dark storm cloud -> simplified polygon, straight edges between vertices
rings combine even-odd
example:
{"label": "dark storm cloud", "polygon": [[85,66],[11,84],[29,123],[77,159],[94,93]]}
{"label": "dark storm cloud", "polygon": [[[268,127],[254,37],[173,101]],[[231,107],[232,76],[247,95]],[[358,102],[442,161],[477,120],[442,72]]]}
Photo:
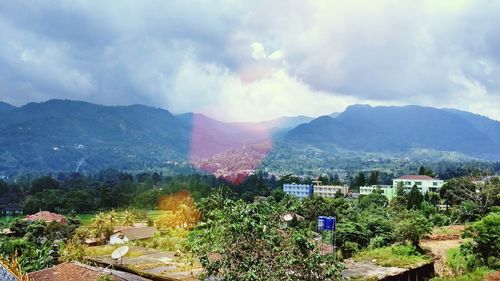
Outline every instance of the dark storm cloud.
{"label": "dark storm cloud", "polygon": [[[242,87],[264,78],[271,79],[276,71],[286,71],[287,79],[300,86],[300,93],[305,95],[304,88],[338,97],[345,97],[345,101],[374,102],[389,104],[419,104],[462,108],[498,117],[500,85],[500,2],[492,1],[348,1],[286,1],[243,1],[222,0],[217,2],[190,1],[7,1],[0,3],[0,31],[2,38],[0,49],[0,99],[17,105],[54,98],[78,99],[107,104],[141,103],[165,107],[174,110],[194,110],[207,100],[221,98],[221,85],[235,77],[245,80]],[[197,87],[187,87],[181,83],[209,80],[212,88],[201,82]],[[188,94],[177,89],[188,89],[194,93],[183,99],[179,98]],[[252,53],[252,46],[261,46],[258,56]]]}
{"label": "dark storm cloud", "polygon": [[2,3],[0,9],[0,26],[6,46],[0,48],[0,72],[3,89],[0,97],[7,101],[18,104],[33,100],[44,100],[48,98],[77,98],[107,103],[129,103],[138,102],[151,104],[169,97],[157,97],[172,86],[172,80],[186,56],[194,53],[199,60],[214,61],[226,65],[235,64],[224,54],[224,38],[233,24],[231,18],[219,13],[217,7],[208,7],[183,5],[183,1],[166,3],[162,1],[150,2],[146,5],[129,2],[89,2],[81,1],[59,2],[46,2],[21,1],[14,3]]}

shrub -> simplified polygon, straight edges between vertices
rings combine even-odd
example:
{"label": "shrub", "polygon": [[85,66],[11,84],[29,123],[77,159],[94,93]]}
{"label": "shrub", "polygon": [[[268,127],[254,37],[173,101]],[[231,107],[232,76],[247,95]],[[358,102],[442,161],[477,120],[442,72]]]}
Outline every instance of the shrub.
{"label": "shrub", "polygon": [[76,239],[72,240],[65,244],[61,244],[60,249],[61,247],[60,254],[60,260],[65,262],[76,261],[82,261],[84,260],[86,245],[82,243]]}
{"label": "shrub", "polygon": [[481,263],[489,266],[493,268],[500,268],[500,259],[499,255],[500,251],[500,213],[492,213],[481,220],[475,223],[464,231],[464,237],[470,237],[474,240],[471,245],[471,252],[479,259]]}
{"label": "shrub", "polygon": [[445,226],[450,224],[450,222],[451,222],[449,217],[445,215],[440,213],[435,213],[437,214],[431,215],[430,219],[433,225],[436,226]]}
{"label": "shrub", "polygon": [[383,247],[387,245],[385,240],[384,238],[380,236],[376,236],[370,240],[369,247],[372,248],[379,248]]}
{"label": "shrub", "polygon": [[342,254],[343,258],[348,258],[350,257],[359,250],[359,244],[355,242],[352,242],[348,241],[346,242],[345,242],[342,248]]}
{"label": "shrub", "polygon": [[402,243],[407,241],[411,242],[413,246],[419,249],[419,243],[421,238],[425,235],[431,233],[432,227],[430,223],[424,216],[417,212],[408,212],[402,215],[402,217],[396,225],[395,231],[397,236]]}
{"label": "shrub", "polygon": [[459,248],[454,248],[450,249],[447,253],[446,262],[456,276],[462,275],[475,269],[477,265],[477,261],[471,250],[471,243],[465,243]]}

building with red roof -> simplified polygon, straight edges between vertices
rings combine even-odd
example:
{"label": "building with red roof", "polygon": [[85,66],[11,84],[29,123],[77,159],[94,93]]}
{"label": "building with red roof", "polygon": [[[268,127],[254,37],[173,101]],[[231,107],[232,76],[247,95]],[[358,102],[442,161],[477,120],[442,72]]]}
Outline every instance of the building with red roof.
{"label": "building with red roof", "polygon": [[67,220],[66,219],[63,215],[49,212],[50,211],[41,211],[35,214],[26,216],[26,220],[30,221],[34,221],[39,220],[44,221],[48,223],[55,221],[63,224],[67,224]]}

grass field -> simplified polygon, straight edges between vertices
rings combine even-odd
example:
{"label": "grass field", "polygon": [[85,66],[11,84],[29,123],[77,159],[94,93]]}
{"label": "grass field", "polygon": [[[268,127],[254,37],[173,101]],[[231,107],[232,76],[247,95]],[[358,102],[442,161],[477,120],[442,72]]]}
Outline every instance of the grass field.
{"label": "grass field", "polygon": [[[92,219],[94,218],[96,214],[78,214],[76,215],[80,218],[82,225],[82,227],[90,227],[92,223]],[[166,213],[168,211],[156,210],[149,210],[146,215],[155,221],[162,215]],[[122,212],[118,212],[119,217],[120,215],[120,213]]]}
{"label": "grass field", "polygon": [[359,261],[371,261],[375,260],[375,263],[381,266],[385,267],[390,266],[394,266],[402,268],[410,268],[416,265],[431,261],[430,257],[417,253],[412,247],[404,245],[395,245],[387,247],[374,249],[369,249],[356,253],[352,260]]}
{"label": "grass field", "polygon": [[0,223],[3,223],[11,221],[17,219],[22,219],[26,217],[23,215],[20,216],[12,217],[0,217]]}

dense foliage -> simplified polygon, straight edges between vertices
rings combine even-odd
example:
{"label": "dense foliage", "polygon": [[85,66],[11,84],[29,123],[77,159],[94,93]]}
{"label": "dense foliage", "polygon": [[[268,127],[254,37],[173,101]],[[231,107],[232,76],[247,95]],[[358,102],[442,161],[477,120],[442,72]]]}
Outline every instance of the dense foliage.
{"label": "dense foliage", "polygon": [[[281,188],[284,183],[310,183],[313,178],[287,174],[278,179],[267,173],[256,173],[237,185],[209,175],[189,175],[168,176],[158,173],[131,174],[109,169],[93,175],[69,174],[52,175],[35,178],[20,178],[15,182],[0,181],[0,202],[18,202],[26,212],[33,213],[41,209],[66,214],[76,212],[92,212],[93,218],[84,229],[75,230],[79,223],[71,219],[69,225],[34,223],[16,220],[1,227],[11,229],[14,234],[0,235],[0,255],[10,259],[17,256],[24,270],[31,271],[52,265],[51,252],[54,244],[61,245],[58,249],[62,261],[82,260],[87,250],[83,242],[88,237],[104,244],[116,226],[130,226],[137,222],[155,225],[158,230],[151,239],[129,243],[136,245],[170,251],[175,251],[187,256],[196,255],[204,267],[206,275],[228,280],[329,280],[337,278],[342,266],[336,262],[351,257],[375,257],[393,262],[399,258],[402,263],[425,259],[425,253],[420,247],[420,241],[435,226],[473,222],[466,233],[472,240],[455,253],[454,260],[460,261],[461,275],[481,267],[498,268],[499,232],[500,179],[476,174],[447,181],[440,193],[421,194],[416,187],[408,190],[398,185],[396,195],[390,201],[378,190],[358,198],[346,197],[339,193],[333,199],[314,196],[300,200],[283,192]],[[322,174],[319,179],[326,184],[348,184],[352,186],[385,183],[388,173],[376,171],[359,171],[351,177],[341,177],[337,174]],[[333,216],[337,219],[336,248],[332,252],[331,237],[326,233],[319,233],[316,228],[318,216]],[[415,166],[415,171],[431,175],[435,169]],[[153,221],[146,210],[153,210],[159,214]],[[284,221],[285,213],[294,217],[291,221]]]}
{"label": "dense foliage", "polygon": [[206,276],[211,276],[225,280],[339,280],[340,270],[332,255],[322,255],[316,243],[312,232],[289,225],[281,218],[288,210],[286,203],[278,203],[271,199],[263,199],[249,204],[242,201],[227,201],[222,208],[208,210],[206,214],[210,219],[200,226],[192,233],[191,240],[192,250],[197,254],[205,269]]}
{"label": "dense foliage", "polygon": [[64,224],[56,222],[46,223],[42,221],[36,221],[16,220],[5,226],[9,229],[12,234],[4,234],[0,235],[0,257],[10,260],[17,259],[21,267],[25,271],[34,271],[42,269],[51,265],[55,262],[51,253],[58,250],[59,243],[73,236],[74,233],[80,224],[79,220],[74,218],[69,218],[67,224]]}

